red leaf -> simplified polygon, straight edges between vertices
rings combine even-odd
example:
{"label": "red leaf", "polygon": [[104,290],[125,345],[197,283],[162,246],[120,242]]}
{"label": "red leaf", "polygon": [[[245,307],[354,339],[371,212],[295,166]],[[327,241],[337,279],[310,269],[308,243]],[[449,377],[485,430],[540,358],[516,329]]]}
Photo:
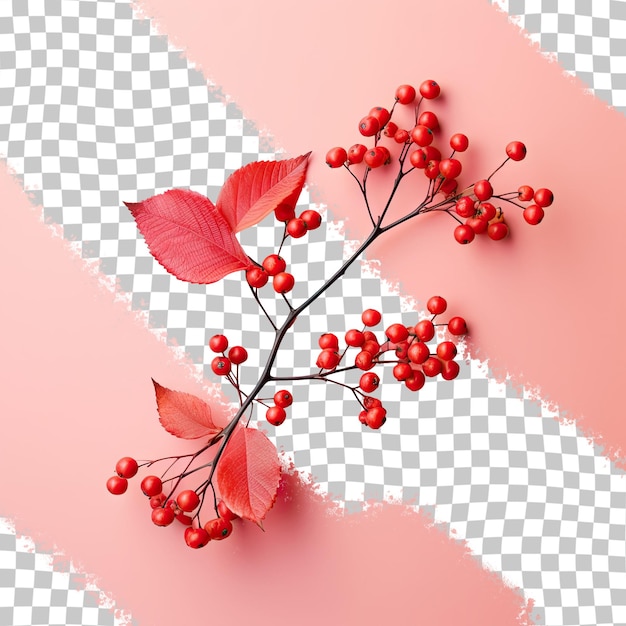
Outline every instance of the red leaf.
{"label": "red leaf", "polygon": [[281,472],[279,459],[275,446],[262,431],[250,428],[240,428],[233,434],[217,464],[216,477],[220,494],[230,510],[241,517],[257,523],[261,522],[272,507],[276,498]]}
{"label": "red leaf", "polygon": [[226,181],[220,193],[216,204],[218,209],[229,223],[234,232],[238,232],[260,222],[280,204],[285,203],[295,206],[305,181],[307,167],[310,153],[295,158],[278,161],[261,161],[251,163],[235,171]]}
{"label": "red leaf", "polygon": [[212,283],[235,271],[248,268],[251,263],[237,239],[232,228],[209,199],[191,190],[174,189],[137,203],[125,203],[132,214],[153,256],[167,271],[183,281],[203,284]]}
{"label": "red leaf", "polygon": [[213,437],[223,429],[216,425],[212,419],[210,406],[202,400],[191,394],[170,390],[153,381],[155,389],[160,424],[170,433],[178,437],[186,439],[196,439],[202,437]]}

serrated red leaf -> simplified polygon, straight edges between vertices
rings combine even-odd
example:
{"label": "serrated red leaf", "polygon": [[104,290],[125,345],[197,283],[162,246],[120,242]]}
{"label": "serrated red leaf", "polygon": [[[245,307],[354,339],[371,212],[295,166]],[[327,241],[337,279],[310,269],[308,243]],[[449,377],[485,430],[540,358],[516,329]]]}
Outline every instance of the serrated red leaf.
{"label": "serrated red leaf", "polygon": [[226,181],[219,195],[216,205],[235,233],[260,222],[280,204],[285,203],[295,206],[304,184],[310,153],[295,158],[278,161],[260,161],[251,163],[235,171]]}
{"label": "serrated red leaf", "polygon": [[275,445],[261,431],[250,428],[241,428],[234,432],[218,462],[215,475],[220,495],[230,510],[241,517],[257,523],[261,522],[274,504],[280,479],[280,463]]}
{"label": "serrated red leaf", "polygon": [[169,272],[181,280],[193,283],[206,284],[216,282],[230,273],[250,267],[251,263],[237,239],[231,226],[208,198],[192,190],[174,189],[137,203],[125,203],[132,214],[154,258]]}
{"label": "serrated red leaf", "polygon": [[192,394],[171,390],[162,386],[153,380],[155,391],[160,423],[169,433],[177,437],[187,439],[196,439],[202,437],[212,437],[219,433],[222,429],[214,423],[211,413],[211,407],[205,402]]}

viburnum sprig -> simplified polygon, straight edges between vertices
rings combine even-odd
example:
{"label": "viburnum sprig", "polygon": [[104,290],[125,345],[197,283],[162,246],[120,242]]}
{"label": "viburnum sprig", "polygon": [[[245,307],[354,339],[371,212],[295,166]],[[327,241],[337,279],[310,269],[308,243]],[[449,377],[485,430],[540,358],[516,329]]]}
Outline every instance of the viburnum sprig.
{"label": "viburnum sprig", "polygon": [[[214,421],[210,405],[194,395],[168,389],[153,380],[160,423],[172,436],[203,441],[194,453],[143,461],[123,456],[106,486],[111,494],[123,494],[138,470],[159,466],[159,472],[145,475],[140,486],[149,502],[153,524],[166,527],[177,521],[185,526],[184,541],[193,549],[230,536],[235,518],[244,518],[260,525],[276,499],[282,468],[275,446],[263,432],[249,425],[255,408],[260,406],[269,425],[281,426],[294,399],[288,384],[298,381],[339,385],[353,395],[361,409],[357,417],[366,428],[379,429],[387,422],[387,411],[376,394],[381,382],[380,369],[391,368],[394,378],[412,391],[419,391],[430,377],[452,380],[460,373],[455,339],[468,333],[464,317],[449,316],[447,299],[437,295],[427,300],[427,315],[407,325],[393,321],[381,335],[382,313],[372,308],[362,311],[360,328],[348,328],[342,338],[331,332],[323,333],[318,340],[319,352],[313,355],[310,374],[295,376],[275,376],[275,362],[296,319],[344,275],[350,266],[382,235],[425,213],[444,212],[455,221],[454,238],[464,245],[483,234],[496,241],[507,238],[509,230],[501,204],[520,208],[524,220],[533,226],[541,222],[554,197],[550,189],[521,185],[517,191],[496,192],[491,179],[509,161],[520,161],[526,157],[526,147],[521,141],[511,141],[505,148],[506,158],[485,178],[461,185],[463,165],[457,154],[469,149],[469,139],[464,133],[451,134],[445,147],[436,147],[440,126],[436,113],[421,108],[425,101],[436,99],[442,90],[436,81],[426,80],[416,89],[409,84],[398,86],[391,108],[375,106],[358,122],[358,132],[372,143],[330,148],[325,161],[332,168],[345,168],[359,187],[371,226],[369,234],[340,268],[300,303],[289,298],[297,280],[281,253],[290,240],[300,238],[321,225],[322,215],[312,208],[296,215],[297,201],[305,182],[310,153],[293,159],[255,162],[241,168],[226,180],[215,205],[205,195],[177,188],[137,203],[126,203],[156,260],[181,281],[204,284],[216,282],[232,272],[243,271],[254,301],[274,331],[274,340],[254,385],[244,388],[240,381],[240,369],[249,358],[245,346],[231,345],[226,334],[216,334],[209,339],[212,373],[235,388],[239,407],[225,427]],[[247,254],[237,239],[237,232],[254,226],[271,213],[284,229],[278,250],[258,261]],[[422,172],[426,180],[423,200],[391,218],[389,209],[399,187],[409,176],[412,180]],[[374,169],[393,168],[396,174],[387,201],[379,208],[375,207],[368,189]],[[278,298],[285,306],[283,315],[271,315],[263,302],[269,297]],[[393,118],[402,108],[409,125]],[[265,389],[281,387],[267,398]]]}

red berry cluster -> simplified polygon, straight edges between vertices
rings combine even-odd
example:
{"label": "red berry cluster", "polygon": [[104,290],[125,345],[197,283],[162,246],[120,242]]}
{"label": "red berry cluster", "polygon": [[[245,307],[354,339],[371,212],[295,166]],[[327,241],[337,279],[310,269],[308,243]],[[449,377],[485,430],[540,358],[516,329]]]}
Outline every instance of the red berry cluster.
{"label": "red berry cluster", "polygon": [[[256,289],[266,286],[271,276],[274,289],[279,294],[289,293],[293,288],[295,283],[294,275],[286,271],[286,260],[278,253],[267,256],[261,264],[257,264],[246,272],[246,278],[249,285]],[[318,211],[310,209],[304,211],[297,217],[293,206],[282,203],[275,209],[274,214],[277,221],[284,223],[285,227],[283,238],[283,244],[288,236],[295,239],[303,237],[309,231],[320,227],[322,219]]]}
{"label": "red berry cluster", "polygon": [[[148,475],[143,478],[140,487],[142,492],[149,500],[152,521],[156,526],[165,527],[177,521],[186,526],[183,539],[190,548],[201,548],[212,540],[221,540],[229,537],[233,529],[232,521],[238,517],[222,501],[216,502],[215,509],[216,517],[201,525],[199,517],[207,485],[203,484],[198,490],[184,489],[175,494],[180,475],[164,480],[164,476]],[[137,474],[140,464],[132,457],[125,457],[116,462],[116,474],[107,480],[107,489],[111,494],[120,495],[126,492],[128,487],[128,480]],[[171,481],[177,481],[167,495],[164,491],[164,485]],[[149,466],[160,461],[170,460],[169,458],[145,462],[140,466]],[[184,457],[175,457],[176,462]]]}
{"label": "red berry cluster", "polygon": [[247,350],[241,346],[232,346],[226,354],[229,344],[227,337],[221,334],[218,334],[211,337],[209,341],[209,346],[212,351],[216,353],[221,353],[221,356],[216,356],[211,363],[211,368],[215,375],[227,377],[231,375],[233,365],[237,366],[245,362],[248,358]]}

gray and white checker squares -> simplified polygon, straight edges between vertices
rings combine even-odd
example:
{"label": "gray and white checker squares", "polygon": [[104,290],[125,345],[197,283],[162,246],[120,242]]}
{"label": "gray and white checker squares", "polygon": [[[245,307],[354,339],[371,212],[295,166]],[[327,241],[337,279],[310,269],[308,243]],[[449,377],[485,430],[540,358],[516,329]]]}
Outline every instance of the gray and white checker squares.
{"label": "gray and white checker squares", "polygon": [[[130,306],[143,312],[155,332],[163,333],[196,363],[199,375],[206,373],[208,336],[225,329],[228,335],[250,347],[252,366],[261,360],[260,348],[271,335],[238,275],[213,286],[194,286],[176,281],[154,262],[122,202],[144,198],[172,187],[191,187],[214,198],[228,173],[248,162],[276,155],[262,150],[258,132],[233,104],[225,106],[219,94],[164,39],[151,32],[149,23],[133,17],[129,3],[110,0],[7,0],[0,3],[0,149],[52,223],[60,225],[81,255],[128,295]],[[493,383],[480,363],[465,363],[456,382],[430,382],[416,398],[398,385],[383,385],[385,401],[392,415],[382,432],[364,432],[357,421],[355,403],[334,385],[298,386],[291,419],[273,434],[275,442],[324,489],[345,503],[346,511],[358,511],[366,500],[392,497],[420,507],[460,539],[465,539],[475,556],[534,600],[537,624],[626,624],[626,489],[624,476],[571,425],[560,423],[553,413],[510,385]],[[43,555],[23,556],[9,527],[0,532],[0,626],[41,623],[113,624],[113,613],[94,604],[95,591],[79,597],[70,580],[59,594],[53,568],[45,569]],[[326,329],[341,331],[355,323],[362,308],[380,306],[388,317],[415,320],[419,315],[368,268],[357,265],[298,325],[299,333],[279,360],[279,371],[307,373],[317,334]],[[294,294],[296,302],[340,264],[352,242],[343,242],[332,224],[286,250],[300,283]],[[609,21],[609,31],[596,29],[594,37],[606,39],[618,69],[622,50],[610,37],[625,25],[621,2],[597,2],[610,11],[596,19]],[[509,11],[526,9],[529,15],[580,12],[585,18],[590,2],[516,3],[511,0]],[[281,235],[270,220],[242,234],[242,243],[257,258],[271,251],[265,242]],[[607,82],[599,68],[589,85],[600,90]],[[608,88],[617,107],[620,96],[618,80]],[[579,23],[558,17],[557,28]],[[308,207],[306,192],[300,202]]]}

